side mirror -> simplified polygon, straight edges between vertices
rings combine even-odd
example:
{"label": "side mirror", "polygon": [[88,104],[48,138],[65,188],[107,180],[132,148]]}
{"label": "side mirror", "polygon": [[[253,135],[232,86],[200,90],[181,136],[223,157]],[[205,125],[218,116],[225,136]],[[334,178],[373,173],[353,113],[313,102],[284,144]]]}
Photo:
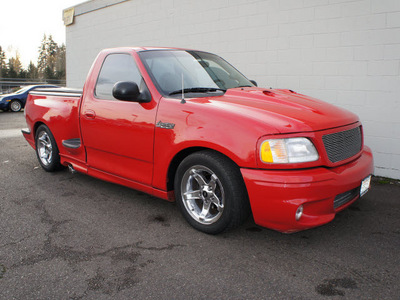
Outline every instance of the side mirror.
{"label": "side mirror", "polygon": [[257,87],[258,86],[256,81],[252,80],[248,80]]}
{"label": "side mirror", "polygon": [[121,81],[116,83],[115,82],[114,88],[113,86],[112,93],[113,97],[119,100],[125,101],[129,101],[142,102],[139,98],[140,93],[138,85],[134,82],[130,82],[126,81],[126,82]]}

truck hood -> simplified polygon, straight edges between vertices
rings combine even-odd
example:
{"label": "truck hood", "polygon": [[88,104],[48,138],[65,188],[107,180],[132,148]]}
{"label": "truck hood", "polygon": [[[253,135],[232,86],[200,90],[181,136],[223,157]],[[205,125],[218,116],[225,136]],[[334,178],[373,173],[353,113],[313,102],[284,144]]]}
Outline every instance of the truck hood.
{"label": "truck hood", "polygon": [[290,90],[285,90],[254,88],[237,88],[227,90],[223,96],[208,98],[202,98],[192,99],[196,102],[206,102],[223,110],[252,120],[270,127],[274,127],[278,133],[290,133],[316,131],[338,127],[354,123],[360,119],[356,115],[346,110],[320,100],[297,93]]}

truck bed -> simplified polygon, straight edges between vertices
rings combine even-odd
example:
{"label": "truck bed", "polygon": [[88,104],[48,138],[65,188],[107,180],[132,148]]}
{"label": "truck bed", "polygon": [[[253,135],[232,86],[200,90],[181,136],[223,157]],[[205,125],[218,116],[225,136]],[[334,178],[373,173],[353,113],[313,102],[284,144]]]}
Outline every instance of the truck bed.
{"label": "truck bed", "polygon": [[78,97],[82,96],[83,90],[81,89],[68,88],[64,87],[59,87],[61,88],[44,88],[36,89],[33,91],[29,94],[36,95],[55,96]]}
{"label": "truck bed", "polygon": [[[70,161],[75,161],[81,164],[85,164],[85,153],[84,149],[80,144],[75,141],[80,141],[81,135],[79,125],[79,110],[80,102],[83,91],[79,89],[63,88],[43,88],[37,89],[29,93],[25,109],[27,124],[30,130],[23,132],[25,137],[31,146],[36,148],[35,141],[36,130],[41,124],[45,124],[53,134],[58,146],[59,154],[62,160],[66,159]],[[75,142],[71,148],[71,142]]]}

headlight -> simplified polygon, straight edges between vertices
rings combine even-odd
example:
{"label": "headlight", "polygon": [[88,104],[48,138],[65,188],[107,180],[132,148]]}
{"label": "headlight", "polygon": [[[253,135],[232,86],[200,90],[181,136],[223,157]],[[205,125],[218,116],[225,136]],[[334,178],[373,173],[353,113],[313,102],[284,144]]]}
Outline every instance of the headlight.
{"label": "headlight", "polygon": [[262,162],[267,163],[296,163],[309,162],[318,160],[319,156],[317,151],[313,144],[309,139],[300,137],[301,138],[274,139],[270,139],[266,140],[261,144],[260,151],[260,157]]}

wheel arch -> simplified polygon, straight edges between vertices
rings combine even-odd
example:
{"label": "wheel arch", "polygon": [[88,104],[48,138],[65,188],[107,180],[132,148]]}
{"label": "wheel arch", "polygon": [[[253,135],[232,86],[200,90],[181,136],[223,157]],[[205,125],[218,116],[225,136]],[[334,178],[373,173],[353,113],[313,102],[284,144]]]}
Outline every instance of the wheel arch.
{"label": "wheel arch", "polygon": [[45,125],[47,128],[48,126],[48,125],[41,121],[38,121],[34,124],[33,129],[33,133],[32,131],[33,137],[35,140],[37,129],[40,127],[38,126]]}
{"label": "wheel arch", "polygon": [[214,152],[227,158],[228,159],[239,168],[239,166],[232,158],[225,154],[220,151],[213,149],[213,148],[197,146],[198,147],[189,147],[181,150],[177,153],[175,155],[171,161],[168,168],[167,175],[167,191],[171,191],[174,190],[174,185],[176,170],[177,172],[178,167],[183,160],[190,155],[196,152],[202,151],[206,150]]}
{"label": "wheel arch", "polygon": [[[43,169],[48,172],[53,172],[61,169],[62,167],[60,160],[59,148],[58,147],[57,142],[53,134],[50,129],[45,123],[41,122],[36,122],[33,128],[33,132],[32,133],[34,137],[35,151],[39,162]],[[39,137],[40,132],[45,132],[47,136],[47,141],[43,140],[46,145],[42,145],[42,151],[46,152],[48,158],[44,158],[45,162],[44,162],[39,154],[39,150],[37,140],[38,135]],[[51,147],[48,146],[49,143]],[[46,151],[51,151],[49,153]],[[42,129],[39,128],[42,127]]]}
{"label": "wheel arch", "polygon": [[36,135],[38,128],[42,125],[46,126],[50,131],[53,135],[55,139],[58,148],[59,144],[55,136],[54,135],[53,131],[51,129],[48,125],[48,124],[41,120],[35,122],[33,127],[32,128],[32,137],[35,144]]}

